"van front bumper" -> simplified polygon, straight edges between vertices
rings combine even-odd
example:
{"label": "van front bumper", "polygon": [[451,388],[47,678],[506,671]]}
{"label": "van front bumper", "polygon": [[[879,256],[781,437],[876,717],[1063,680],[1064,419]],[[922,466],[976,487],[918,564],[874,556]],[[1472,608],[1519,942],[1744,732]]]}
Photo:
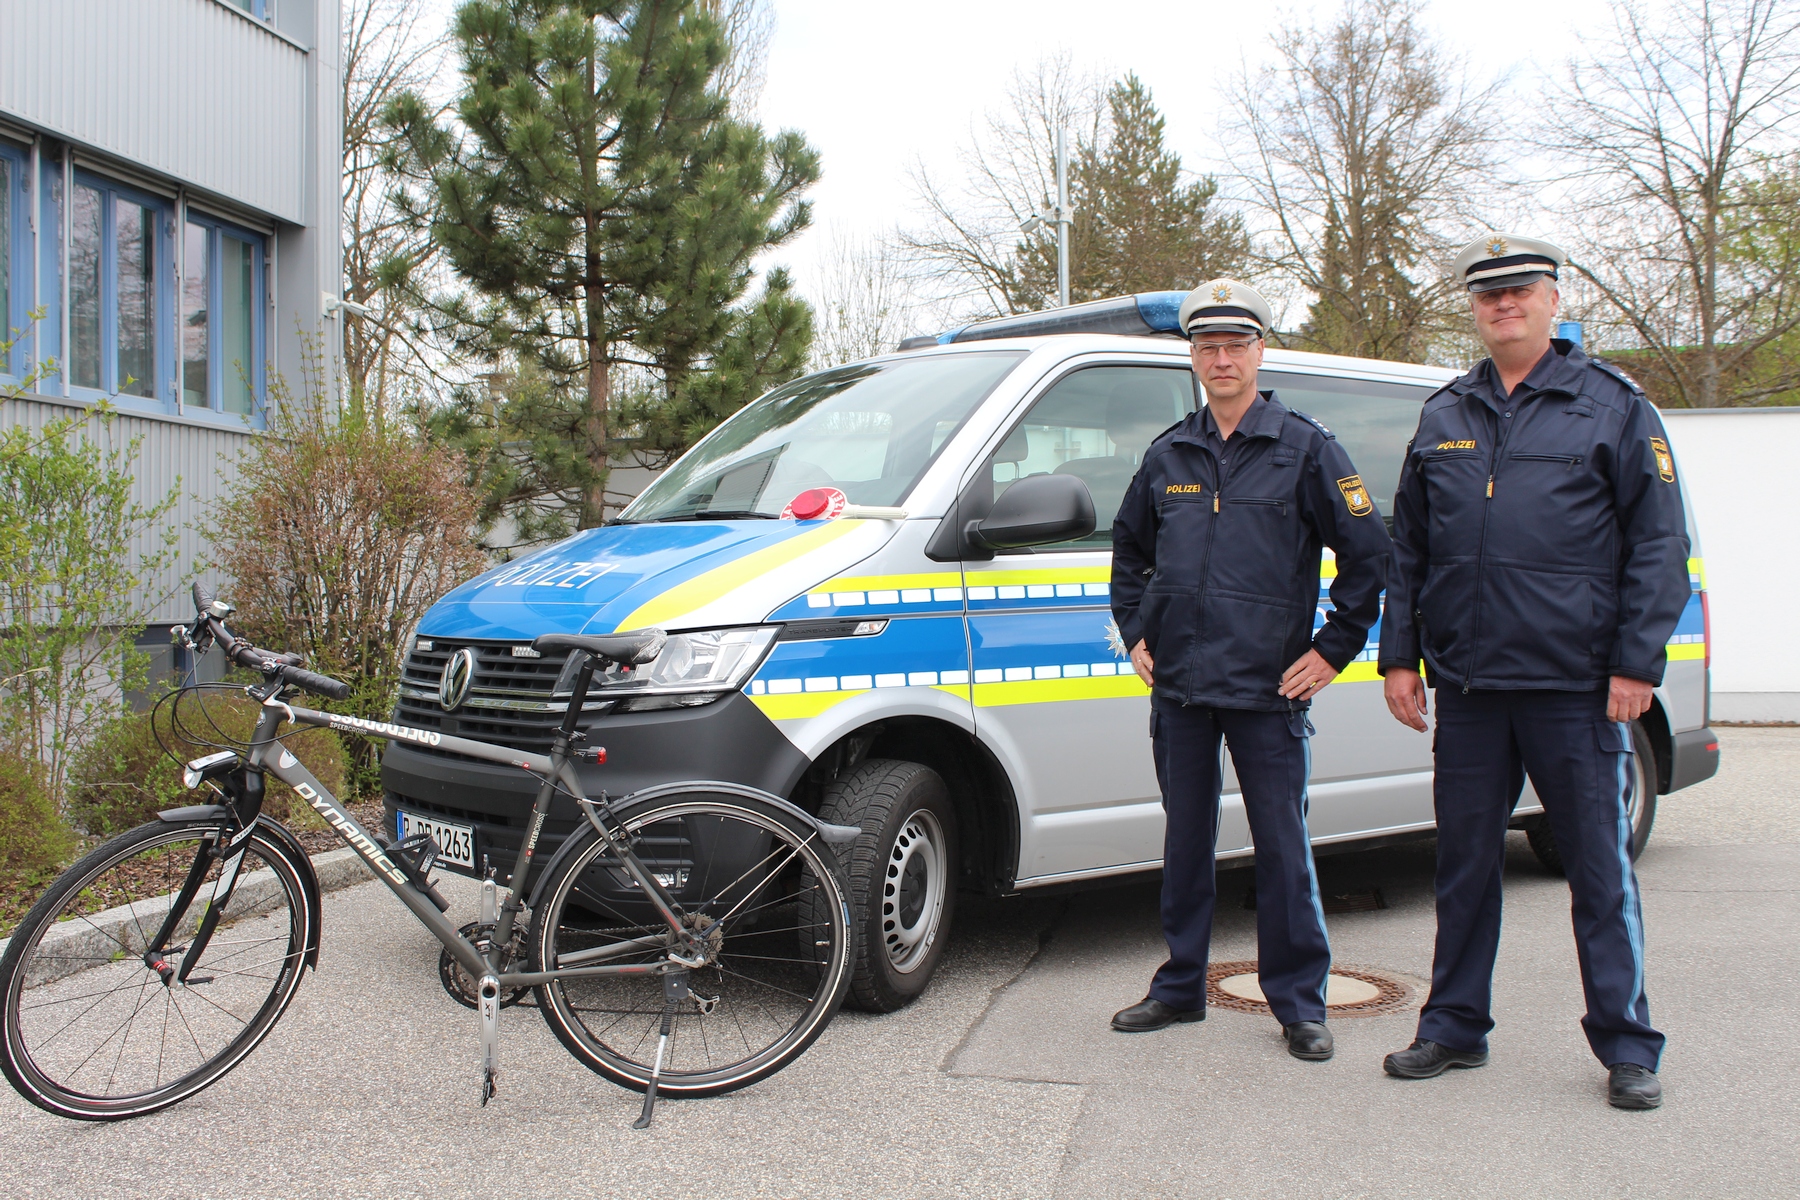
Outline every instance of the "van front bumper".
{"label": "van front bumper", "polygon": [[[583,789],[590,797],[622,798],[646,787],[689,780],[713,780],[743,784],[786,798],[809,766],[809,761],[744,694],[735,692],[701,707],[601,716],[587,728],[588,747],[605,747],[606,763],[577,766]],[[395,835],[399,810],[473,829],[473,869],[441,860],[444,870],[481,877],[490,865],[504,882],[513,868],[540,780],[525,772],[390,742],[382,758],[385,829]],[[582,818],[573,799],[556,795],[532,861],[545,864]]]}

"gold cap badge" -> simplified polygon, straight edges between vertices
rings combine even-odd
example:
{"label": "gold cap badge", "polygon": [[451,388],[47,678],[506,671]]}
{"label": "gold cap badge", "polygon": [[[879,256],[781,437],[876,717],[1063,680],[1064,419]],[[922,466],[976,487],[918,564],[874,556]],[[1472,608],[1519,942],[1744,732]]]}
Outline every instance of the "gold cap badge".
{"label": "gold cap badge", "polygon": [[1228,304],[1232,298],[1232,291],[1229,285],[1221,284],[1214,287],[1212,291],[1212,298],[1216,304]]}
{"label": "gold cap badge", "polygon": [[1508,251],[1508,244],[1505,238],[1496,236],[1490,239],[1487,244],[1487,252],[1490,257],[1498,257],[1506,255]]}

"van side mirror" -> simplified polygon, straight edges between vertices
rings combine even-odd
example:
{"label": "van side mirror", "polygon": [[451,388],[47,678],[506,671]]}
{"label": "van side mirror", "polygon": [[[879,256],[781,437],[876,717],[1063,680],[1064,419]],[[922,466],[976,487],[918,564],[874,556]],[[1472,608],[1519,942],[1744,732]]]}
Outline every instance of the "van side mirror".
{"label": "van side mirror", "polygon": [[985,519],[968,521],[963,530],[966,541],[974,548],[991,551],[1023,548],[1089,536],[1096,529],[1096,511],[1086,483],[1074,475],[1039,475],[1017,480],[997,499]]}

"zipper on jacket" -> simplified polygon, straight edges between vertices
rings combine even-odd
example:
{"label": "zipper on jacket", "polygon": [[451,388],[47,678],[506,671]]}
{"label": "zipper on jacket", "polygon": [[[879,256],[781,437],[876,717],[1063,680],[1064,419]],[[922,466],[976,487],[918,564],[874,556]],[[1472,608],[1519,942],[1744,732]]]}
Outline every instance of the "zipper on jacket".
{"label": "zipper on jacket", "polygon": [[[1503,427],[1489,459],[1490,471],[1486,487],[1486,497],[1489,503],[1483,505],[1483,517],[1478,549],[1477,574],[1472,619],[1472,633],[1469,659],[1465,671],[1463,694],[1471,691],[1473,672],[1479,648],[1481,602],[1485,569],[1486,542],[1498,464],[1512,428],[1509,417],[1501,417],[1500,421]],[[1520,406],[1507,397],[1508,412],[1519,410]],[[1478,401],[1486,409],[1485,401]]]}

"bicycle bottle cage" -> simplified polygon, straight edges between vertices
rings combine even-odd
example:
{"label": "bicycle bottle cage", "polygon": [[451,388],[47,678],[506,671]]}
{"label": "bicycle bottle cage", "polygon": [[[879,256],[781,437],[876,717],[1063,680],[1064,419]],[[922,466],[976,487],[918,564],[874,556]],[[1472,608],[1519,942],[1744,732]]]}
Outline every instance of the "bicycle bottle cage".
{"label": "bicycle bottle cage", "polygon": [[441,913],[448,911],[449,903],[436,889],[429,876],[441,854],[441,847],[429,833],[420,832],[410,835],[398,842],[392,842],[378,835],[376,840],[414,886],[431,900]]}

